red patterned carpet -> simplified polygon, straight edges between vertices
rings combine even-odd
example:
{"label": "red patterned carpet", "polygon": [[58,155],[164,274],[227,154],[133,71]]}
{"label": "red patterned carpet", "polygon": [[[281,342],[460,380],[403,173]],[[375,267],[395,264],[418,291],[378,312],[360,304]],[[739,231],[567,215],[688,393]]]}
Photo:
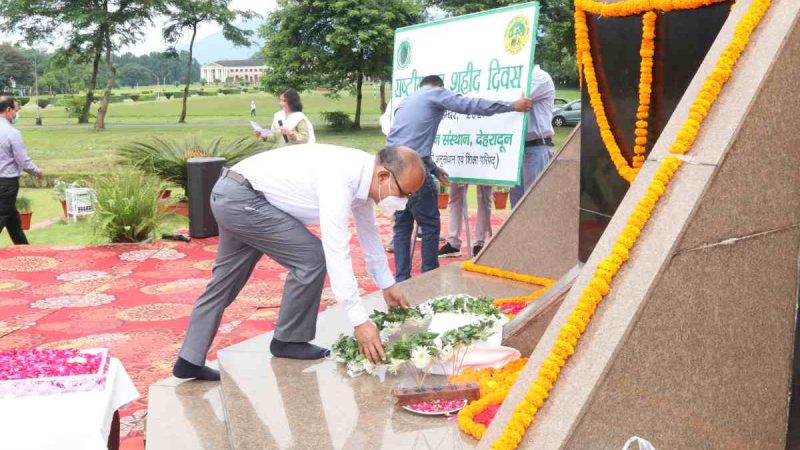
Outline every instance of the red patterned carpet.
{"label": "red patterned carpet", "polygon": [[[121,412],[123,449],[142,449],[148,385],[168,376],[180,345],[194,301],[203,290],[209,278],[216,249],[216,238],[183,243],[165,241],[143,245],[111,245],[95,247],[61,246],[23,246],[0,249],[0,350],[35,347],[59,348],[72,347],[81,348],[108,347],[112,355],[122,361],[142,396]],[[214,360],[216,351],[273,329],[279,307],[285,269],[265,256],[258,264],[252,277],[235,302],[227,309],[209,358]],[[377,289],[367,274],[361,250],[354,235],[351,242],[351,252],[359,283],[364,294]],[[389,221],[379,217],[378,222],[385,242],[391,234]],[[321,310],[335,302],[330,289],[325,288]],[[495,231],[506,216],[506,210],[492,216]],[[414,269],[419,270],[419,251],[415,255]],[[451,258],[442,260],[444,264],[460,260]],[[448,219],[443,214],[443,231]]]}

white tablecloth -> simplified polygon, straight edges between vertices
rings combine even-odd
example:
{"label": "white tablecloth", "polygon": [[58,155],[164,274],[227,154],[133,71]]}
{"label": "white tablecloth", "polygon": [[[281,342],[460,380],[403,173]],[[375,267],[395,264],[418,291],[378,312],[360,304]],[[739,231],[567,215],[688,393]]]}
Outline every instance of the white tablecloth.
{"label": "white tablecloth", "polygon": [[139,397],[139,393],[119,360],[111,357],[105,390],[41,396],[33,396],[0,400],[0,450],[106,450],[113,416],[116,410]]}

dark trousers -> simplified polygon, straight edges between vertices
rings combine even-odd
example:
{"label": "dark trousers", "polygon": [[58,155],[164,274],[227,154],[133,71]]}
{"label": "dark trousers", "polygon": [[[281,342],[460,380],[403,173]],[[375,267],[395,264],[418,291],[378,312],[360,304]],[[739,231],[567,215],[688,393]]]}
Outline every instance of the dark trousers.
{"label": "dark trousers", "polygon": [[396,268],[395,275],[397,283],[410,278],[411,268],[411,249],[413,226],[415,220],[421,231],[422,238],[421,249],[421,269],[423,273],[439,267],[438,256],[438,248],[441,225],[438,207],[438,191],[432,176],[426,176],[422,188],[416,193],[410,196],[405,210],[395,213],[393,232],[393,242]]}
{"label": "dark trousers", "polygon": [[4,228],[6,228],[13,243],[17,245],[28,244],[27,239],[22,229],[18,211],[15,204],[19,189],[19,182],[18,178],[0,178],[0,234]]}

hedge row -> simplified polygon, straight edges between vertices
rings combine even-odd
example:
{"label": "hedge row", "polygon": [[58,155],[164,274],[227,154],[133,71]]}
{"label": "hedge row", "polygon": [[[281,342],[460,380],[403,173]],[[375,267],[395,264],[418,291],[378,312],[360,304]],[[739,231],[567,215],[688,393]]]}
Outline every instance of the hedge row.
{"label": "hedge row", "polygon": [[29,176],[20,177],[19,182],[21,188],[52,188],[56,180],[60,179],[67,182],[80,181],[83,183],[90,184],[94,183],[101,175],[96,174],[76,173],[49,173],[45,172],[41,181]]}

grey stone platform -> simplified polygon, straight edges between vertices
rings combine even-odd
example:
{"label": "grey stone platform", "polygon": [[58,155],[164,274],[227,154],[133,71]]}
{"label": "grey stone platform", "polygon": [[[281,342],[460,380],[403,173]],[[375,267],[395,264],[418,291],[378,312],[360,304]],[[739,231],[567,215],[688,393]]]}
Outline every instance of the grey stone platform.
{"label": "grey stone platform", "polygon": [[[349,377],[342,365],[329,360],[307,362],[273,358],[268,351],[271,332],[218,351],[218,361],[222,376],[222,382],[182,382],[172,377],[151,386],[147,428],[147,448],[156,450],[223,449],[249,450],[260,449],[354,449],[381,448],[388,449],[471,448],[476,444],[474,440],[458,432],[456,422],[442,417],[424,417],[409,413],[394,406],[388,391],[400,382],[411,383],[388,375],[384,383],[371,376]],[[463,271],[455,264],[415,278],[402,286],[413,303],[419,303],[432,296],[456,292],[497,297],[525,295],[535,290],[536,286]],[[345,314],[336,305],[319,315],[317,343],[327,347],[342,333],[353,333]],[[386,309],[381,293],[377,292],[364,298],[366,309]]]}

